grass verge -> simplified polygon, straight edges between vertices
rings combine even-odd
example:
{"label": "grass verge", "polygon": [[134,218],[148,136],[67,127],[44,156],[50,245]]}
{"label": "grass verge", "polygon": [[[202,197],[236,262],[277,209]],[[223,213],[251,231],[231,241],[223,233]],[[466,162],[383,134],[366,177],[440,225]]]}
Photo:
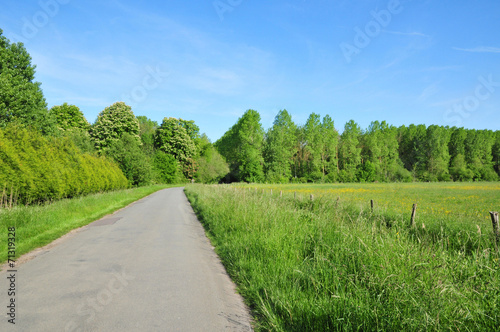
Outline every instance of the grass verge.
{"label": "grass verge", "polygon": [[188,185],[185,190],[188,197],[222,261],[253,313],[257,331],[440,331],[444,330],[465,331],[497,331],[500,325],[500,268],[497,253],[478,245],[478,250],[470,251],[451,249],[446,243],[449,239],[444,236],[434,241],[420,242],[405,224],[393,219],[391,227],[379,216],[359,210],[355,205],[324,200],[297,200],[261,194],[251,190],[238,189],[231,186],[214,186]]}
{"label": "grass verge", "polygon": [[9,227],[15,227],[16,243],[16,258],[37,248],[42,247],[72,230],[86,225],[135,201],[162,189],[173,187],[173,185],[155,185],[90,195],[71,199],[65,199],[49,204],[34,206],[17,206],[11,209],[0,209],[0,264],[4,264],[7,259],[7,235]]}

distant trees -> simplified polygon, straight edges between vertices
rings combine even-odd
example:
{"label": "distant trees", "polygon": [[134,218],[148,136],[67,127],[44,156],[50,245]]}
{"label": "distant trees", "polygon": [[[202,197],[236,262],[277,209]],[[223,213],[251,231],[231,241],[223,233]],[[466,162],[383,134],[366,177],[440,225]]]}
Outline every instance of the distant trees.
{"label": "distant trees", "polygon": [[492,149],[492,153],[493,161],[492,159],[494,169],[499,176],[500,174],[500,131],[496,131],[495,134],[495,142]]}
{"label": "distant trees", "polygon": [[[333,120],[327,114],[322,121],[318,114],[312,113],[303,126],[296,126],[287,110],[279,111],[271,128],[263,136],[260,124],[260,116],[255,110],[249,110],[216,142],[215,147],[226,158],[230,168],[230,176],[226,181],[269,182],[318,182],[431,181],[495,181],[499,179],[500,171],[500,133],[489,130],[472,130],[453,127],[414,125],[395,127],[384,122],[374,121],[365,131],[353,120],[349,120],[340,136],[335,128]],[[242,170],[253,164],[254,176],[248,176]]]}
{"label": "distant trees", "polygon": [[90,129],[90,134],[98,151],[104,150],[110,146],[112,142],[120,139],[124,133],[131,135],[138,143],[140,142],[139,133],[139,122],[133,113],[131,107],[122,102],[117,102],[106,108],[99,114],[97,119]]}
{"label": "distant trees", "polygon": [[342,182],[357,182],[357,170],[361,163],[361,153],[362,149],[360,145],[360,141],[362,132],[358,124],[351,119],[345,126],[340,140],[339,155],[339,162],[340,166],[339,179]]}
{"label": "distant trees", "polygon": [[199,155],[197,159],[197,163],[198,167],[195,177],[197,182],[206,183],[217,183],[222,181],[225,176],[229,173],[229,168],[223,157],[219,153],[211,143],[208,138],[204,133],[200,138],[199,151]]}
{"label": "distant trees", "polygon": [[230,165],[230,171],[229,178],[236,181],[257,182],[264,180],[263,158],[262,151],[263,147],[264,131],[260,122],[260,115],[257,111],[249,109],[236,123],[215,144],[217,149]]}
{"label": "distant trees", "polygon": [[[154,139],[155,147],[165,153],[173,156],[180,164],[185,176],[191,180],[196,169],[196,165],[194,159],[197,153],[197,147],[193,138],[197,139],[197,130],[193,127],[191,122],[170,117],[171,118],[164,118],[162,123],[155,133]],[[189,134],[186,127],[190,130]]]}
{"label": "distant trees", "polygon": [[322,148],[321,151],[321,161],[320,165],[323,176],[324,178],[326,175],[326,182],[334,182],[338,180],[339,166],[338,150],[339,138],[339,134],[335,128],[333,119],[329,115],[325,115],[322,122],[321,131]]}
{"label": "distant trees", "polygon": [[286,183],[292,178],[292,166],[294,161],[295,147],[297,139],[297,127],[293,122],[291,116],[286,110],[281,110],[276,116],[272,127],[267,131],[263,148],[263,155],[265,167],[266,180],[271,182]]}
{"label": "distant trees", "polygon": [[156,131],[159,126],[157,122],[149,119],[145,116],[136,116],[139,123],[139,134],[142,144],[142,149],[148,156],[152,157],[154,153],[154,135]]}
{"label": "distant trees", "polygon": [[378,181],[407,181],[410,176],[409,172],[404,170],[402,161],[400,160],[399,155],[398,128],[390,126],[384,121],[373,121],[361,138],[362,156],[362,161],[363,165],[358,176],[358,180],[367,182]]}

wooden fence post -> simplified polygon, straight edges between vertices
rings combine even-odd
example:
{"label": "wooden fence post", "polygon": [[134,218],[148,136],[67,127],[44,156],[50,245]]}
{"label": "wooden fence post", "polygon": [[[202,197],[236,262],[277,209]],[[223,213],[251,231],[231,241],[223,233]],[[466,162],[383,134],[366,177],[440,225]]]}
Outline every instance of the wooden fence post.
{"label": "wooden fence post", "polygon": [[415,220],[416,211],[417,207],[417,204],[415,204],[417,203],[413,204],[412,212],[411,216],[410,227],[412,227],[416,224],[414,222]]}
{"label": "wooden fence post", "polygon": [[373,214],[374,206],[374,202],[375,201],[371,200],[371,211]]}
{"label": "wooden fence post", "polygon": [[297,194],[295,190],[294,195],[294,200],[296,200],[296,198]]}
{"label": "wooden fence post", "polygon": [[492,221],[493,231],[495,239],[494,238],[495,247],[498,253],[498,246],[500,241],[499,222],[499,213],[497,212],[490,212],[490,214]]}
{"label": "wooden fence post", "polygon": [[310,200],[313,201],[314,197],[312,193],[310,196]]}

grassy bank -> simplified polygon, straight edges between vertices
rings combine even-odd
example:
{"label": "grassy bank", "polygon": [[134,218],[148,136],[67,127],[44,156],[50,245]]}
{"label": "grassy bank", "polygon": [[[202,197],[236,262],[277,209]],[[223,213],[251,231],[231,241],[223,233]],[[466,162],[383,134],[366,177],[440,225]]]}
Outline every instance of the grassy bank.
{"label": "grassy bank", "polygon": [[[288,331],[353,331],[425,330],[496,331],[500,325],[500,270],[498,254],[492,249],[490,235],[480,236],[475,250],[468,250],[469,244],[447,245],[450,239],[445,232],[429,237],[433,240],[422,241],[424,228],[417,232],[409,228],[405,219],[387,217],[387,211],[373,212],[361,208],[353,202],[328,199],[293,199],[293,195],[279,197],[275,190],[274,195],[250,188],[236,188],[232,186],[209,186],[191,185],[186,188],[187,195],[205,227],[228,272],[251,308],[256,319],[257,330]],[[460,235],[464,238],[472,235],[467,232]]]}
{"label": "grassy bank", "polygon": [[142,187],[79,197],[79,198],[61,200],[50,204],[35,206],[18,206],[11,209],[0,209],[0,263],[4,263],[7,259],[7,231],[9,227],[16,227],[16,258],[34,249],[45,245],[74,229],[88,224],[135,201],[159,190],[174,186],[162,185],[153,185],[155,186]]}

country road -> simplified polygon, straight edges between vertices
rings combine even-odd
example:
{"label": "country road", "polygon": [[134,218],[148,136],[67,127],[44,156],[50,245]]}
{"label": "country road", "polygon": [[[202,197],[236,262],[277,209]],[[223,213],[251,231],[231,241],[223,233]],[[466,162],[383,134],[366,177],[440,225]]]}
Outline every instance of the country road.
{"label": "country road", "polygon": [[7,314],[9,279],[6,270],[0,272],[0,302],[2,309],[0,331],[227,331],[251,331],[250,318],[248,311],[214,251],[181,188],[173,188],[160,191],[140,200],[121,210],[89,225],[49,249],[44,250],[33,259],[16,267],[16,325],[9,324]]}

